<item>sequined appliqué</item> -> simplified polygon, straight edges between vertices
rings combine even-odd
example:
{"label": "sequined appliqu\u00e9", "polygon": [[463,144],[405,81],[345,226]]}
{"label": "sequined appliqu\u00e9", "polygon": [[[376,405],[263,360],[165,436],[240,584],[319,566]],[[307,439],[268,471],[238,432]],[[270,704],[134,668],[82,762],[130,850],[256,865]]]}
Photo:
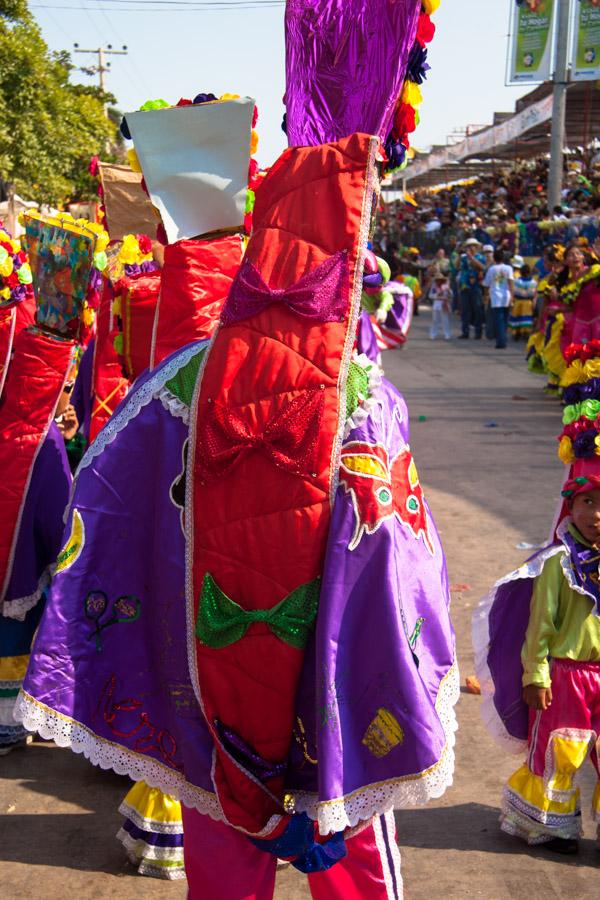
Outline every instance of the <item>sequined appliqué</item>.
{"label": "sequined appliqu\u00e9", "polygon": [[351,441],[342,447],[340,478],[340,483],[351,496],[355,515],[355,530],[348,546],[351,551],[358,546],[363,534],[373,534],[386,519],[396,516],[400,523],[408,528],[416,539],[422,538],[429,552],[433,555],[434,549],[430,533],[428,515],[414,460],[406,444],[390,463],[386,447],[379,443],[373,444],[363,441]]}
{"label": "sequined appliqu\u00e9", "polygon": [[309,476],[313,473],[314,461],[324,406],[324,389],[309,389],[288,400],[272,414],[264,428],[257,434],[250,423],[246,422],[243,414],[216,403],[210,403],[198,426],[198,465],[201,478],[208,480],[220,477],[231,469],[245,453],[257,450],[268,456],[275,465],[290,472]]}
{"label": "sequined appliqu\u00e9", "polygon": [[95,639],[96,649],[99,653],[102,649],[102,634],[105,629],[111,626],[124,623],[132,623],[139,618],[141,611],[141,603],[139,599],[131,595],[124,595],[117,598],[112,605],[112,609],[109,610],[110,604],[107,596],[104,591],[95,590],[88,593],[84,602],[84,609],[86,617],[94,623],[94,630],[88,634],[88,639]]}
{"label": "sequined appliqu\u00e9", "polygon": [[396,747],[402,744],[404,740],[404,731],[398,721],[392,713],[384,708],[380,708],[369,725],[362,740],[362,744],[375,756],[379,758],[386,756]]}
{"label": "sequined appliqu\u00e9", "polygon": [[85,529],[83,520],[77,508],[73,508],[73,513],[70,534],[63,548],[58,555],[56,563],[55,572],[57,574],[66,570],[73,566],[80,556],[85,545]]}
{"label": "sequined appliqu\u00e9", "polygon": [[196,637],[205,645],[214,649],[225,647],[243,638],[251,624],[260,622],[265,623],[273,634],[290,645],[298,649],[303,649],[316,619],[320,584],[319,579],[297,588],[273,608],[265,610],[245,610],[223,592],[215,582],[211,575],[207,573],[204,578],[196,625]]}
{"label": "sequined appliqu\u00e9", "polygon": [[314,270],[286,289],[273,289],[265,283],[260,273],[248,258],[244,261],[234,281],[227,301],[221,316],[221,325],[227,325],[256,315],[273,303],[283,303],[298,316],[318,322],[343,321],[348,304],[348,254],[344,249],[317,266]]}

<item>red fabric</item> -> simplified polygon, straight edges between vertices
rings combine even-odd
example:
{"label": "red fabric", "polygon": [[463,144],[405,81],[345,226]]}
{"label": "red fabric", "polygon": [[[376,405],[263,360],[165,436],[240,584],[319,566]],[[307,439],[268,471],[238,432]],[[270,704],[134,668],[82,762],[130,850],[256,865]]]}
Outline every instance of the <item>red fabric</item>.
{"label": "red fabric", "polygon": [[105,280],[103,293],[97,317],[97,327],[92,376],[92,406],[89,441],[93,442],[127,392],[130,382],[124,377],[121,362],[114,345],[114,339],[120,333],[112,314],[112,307],[114,292],[111,283]]}
{"label": "red fabric", "polygon": [[566,317],[560,341],[562,351],[564,356],[569,345],[586,343],[600,339],[600,286],[597,281],[590,281],[583,285],[572,307],[572,314]]}
{"label": "red fabric", "polygon": [[215,330],[221,310],[242,260],[243,252],[243,243],[239,234],[210,240],[183,240],[166,247],[155,329],[153,367],[169,355],[192,341],[210,338]]}
{"label": "red fabric", "polygon": [[0,412],[0,470],[2,474],[0,481],[0,572],[1,598],[6,590],[12,565],[11,556],[16,539],[21,512],[35,458],[50,425],[71,364],[74,343],[25,330],[15,339],[13,356],[6,381]]}
{"label": "red fabric", "polygon": [[124,277],[119,283],[121,298],[121,313],[123,336],[123,356],[125,373],[132,381],[149,367],[155,315],[161,284],[161,270],[145,273],[130,277]]}
{"label": "red fabric", "polygon": [[[276,858],[258,849],[243,835],[232,828],[182,805],[185,867],[188,884],[188,900],[206,900],[213,897],[222,900],[272,900],[275,886]],[[395,843],[395,831],[392,814],[380,817],[346,842],[348,855],[326,872],[311,874],[307,878],[312,900],[402,900],[402,888],[398,849],[392,854]]]}
{"label": "red fabric", "polygon": [[[600,731],[600,662],[578,662],[566,659],[552,659],[551,664],[552,704],[544,711],[530,710],[529,749],[527,764],[531,772],[539,776],[548,775],[549,746],[555,737],[569,737],[569,732],[575,740],[589,740],[593,746]],[[592,762],[600,776],[597,753],[592,753]]]}
{"label": "red fabric", "polygon": [[5,381],[7,376],[11,353],[15,334],[16,316],[16,311],[14,307],[0,310],[0,398],[1,398]]}
{"label": "red fabric", "polygon": [[[344,347],[353,342],[348,327],[357,314],[358,292],[353,290],[360,240],[368,210],[365,202],[371,143],[367,135],[354,135],[338,143],[311,148],[293,148],[285,152],[266,177],[257,198],[254,221],[255,231],[246,253],[267,284],[274,289],[286,289],[340,250],[347,250],[350,275],[344,321],[321,323],[303,319],[284,306],[275,303],[251,318],[219,328],[205,366],[195,417],[199,428],[213,416],[211,405],[218,404],[229,416],[241,418],[254,435],[262,435],[296,398],[317,392],[323,395],[321,421],[312,457],[313,473],[298,475],[274,463],[273,455],[262,447],[241,454],[235,466],[217,478],[205,479],[206,463],[198,451],[208,437],[197,433],[189,468],[193,476],[193,594],[196,614],[204,576],[208,571],[222,590],[245,609],[270,609],[295,589],[321,575],[330,518],[329,494],[340,415],[338,384],[344,374]],[[206,718],[218,748],[214,781],[226,816],[230,822],[253,833],[264,829],[272,815],[282,814],[283,778],[268,781],[270,796],[219,748],[214,719],[232,729],[263,758],[275,763],[286,760],[292,735],[296,689],[304,654],[273,635],[263,623],[254,624],[242,640],[217,650],[196,643],[199,681]]]}

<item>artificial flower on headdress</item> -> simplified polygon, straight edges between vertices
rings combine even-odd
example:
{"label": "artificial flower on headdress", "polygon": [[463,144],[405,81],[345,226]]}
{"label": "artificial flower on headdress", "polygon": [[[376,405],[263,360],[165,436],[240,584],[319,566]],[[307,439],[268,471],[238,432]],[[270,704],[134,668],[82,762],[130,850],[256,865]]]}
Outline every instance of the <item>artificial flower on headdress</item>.
{"label": "artificial flower on headdress", "polygon": [[424,12],[428,15],[432,15],[440,6],[441,0],[422,0],[422,8]]}
{"label": "artificial flower on headdress", "polygon": [[436,26],[431,20],[429,15],[426,13],[421,13],[419,17],[417,28],[416,37],[417,42],[422,46],[431,42],[435,34]]}
{"label": "artificial flower on headdress", "polygon": [[422,95],[420,86],[410,81],[406,81],[403,88],[401,96],[401,101],[414,107],[419,106],[422,102]]}

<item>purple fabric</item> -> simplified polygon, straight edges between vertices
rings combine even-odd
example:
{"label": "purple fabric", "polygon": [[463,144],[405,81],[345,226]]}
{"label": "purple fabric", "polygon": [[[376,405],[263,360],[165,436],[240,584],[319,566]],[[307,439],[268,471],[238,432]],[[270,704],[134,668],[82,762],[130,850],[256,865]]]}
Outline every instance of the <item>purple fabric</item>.
{"label": "purple fabric", "polygon": [[[54,578],[50,604],[39,631],[24,689],[40,702],[86,726],[92,733],[185,774],[186,782],[212,792],[212,741],[190,682],[186,641],[184,537],[170,490],[180,474],[187,429],[181,419],[170,416],[159,400],[151,400],[88,466],[79,470],[73,505],[79,510],[85,525],[85,548],[77,561]],[[435,556],[397,521],[384,522],[374,534],[364,536],[355,551],[348,551],[354,512],[350,496],[338,490],[324,574],[317,629],[308,644],[297,709],[300,720],[287,775],[288,785],[329,798],[381,780],[421,771],[436,762],[446,739],[434,709],[438,685],[454,659],[454,639],[447,611],[448,593],[444,557],[432,522]],[[396,391],[386,383],[379,398],[384,415],[352,433],[351,440],[391,441],[390,450],[398,452],[408,438],[407,409]],[[139,598],[140,618],[104,629],[98,650],[84,600],[93,591],[105,592],[110,602],[123,595]],[[361,741],[369,724],[382,706],[392,711],[406,732],[402,748],[377,759]],[[420,616],[425,620],[413,653],[408,634]],[[131,402],[149,376],[143,376],[126,402]]]}
{"label": "purple fabric", "polygon": [[348,302],[348,282],[347,251],[340,251],[319,265],[311,272],[304,276],[296,283],[285,289],[272,289],[265,283],[260,273],[247,258],[244,262],[234,280],[227,300],[221,315],[221,324],[227,325],[256,315],[275,302],[283,303],[292,311],[303,318],[319,322],[343,321]]}
{"label": "purple fabric", "polygon": [[357,342],[357,349],[359,354],[364,354],[372,361],[377,363],[380,359],[380,355],[375,332],[369,315],[365,310],[360,315]]}
{"label": "purple fabric", "polygon": [[13,566],[5,600],[9,601],[28,596],[35,592],[40,578],[44,571],[55,559],[61,547],[64,511],[67,505],[71,483],[71,474],[63,438],[56,424],[52,422],[34,464],[30,485],[26,497],[18,535]]}
{"label": "purple fabric", "polygon": [[78,373],[71,396],[70,401],[75,410],[80,427],[87,442],[89,443],[92,407],[92,386],[95,338],[91,338],[80,362]]}
{"label": "purple fabric", "polygon": [[489,618],[489,629],[490,643],[487,660],[495,691],[493,700],[495,708],[509,735],[520,740],[527,740],[528,732],[528,708],[522,698],[522,675],[521,652],[529,619],[533,583],[533,579],[517,579],[500,586],[497,590]]}
{"label": "purple fabric", "polygon": [[[314,654],[305,669],[298,713],[304,725],[309,754],[318,759],[319,799],[327,800],[346,795],[366,785],[421,772],[438,762],[447,739],[435,709],[439,685],[455,659],[455,639],[449,616],[449,589],[444,554],[430,514],[429,523],[435,551],[434,555],[395,518],[384,520],[373,534],[364,534],[355,550],[347,549],[355,528],[355,509],[351,496],[340,486],[337,492],[321,590]],[[408,414],[403,399],[385,379],[379,396],[383,415],[370,417],[364,425],[353,430],[346,440],[387,444],[391,460],[406,444],[408,437]],[[402,743],[378,759],[362,741],[381,708],[394,715],[405,735]],[[295,788],[308,790],[306,764],[296,745],[292,770]],[[424,620],[413,650],[410,641],[419,618]]]}
{"label": "purple fabric", "polygon": [[183,847],[183,842],[184,838],[183,834],[168,834],[155,832],[149,829],[145,830],[141,829],[133,822],[129,819],[125,819],[122,827],[133,839],[142,841],[149,846],[165,848],[178,848]]}
{"label": "purple fabric", "polygon": [[341,139],[357,132],[377,135],[384,142],[390,129],[396,103],[404,81],[409,55],[414,42],[421,4],[418,0],[288,0],[286,7],[286,125],[289,144],[311,146]]}
{"label": "purple fabric", "polygon": [[396,331],[403,336],[407,336],[412,320],[414,304],[411,294],[406,291],[407,290],[396,282],[389,282],[385,289],[392,291],[394,298],[394,304],[388,315],[384,324],[386,328],[392,331]]}
{"label": "purple fabric", "polygon": [[[79,470],[73,505],[81,514],[85,529],[85,547],[77,562],[54,577],[47,610],[38,633],[25,687],[37,700],[83,724],[104,739],[154,759],[175,770],[185,771],[188,781],[206,790],[212,790],[210,775],[212,743],[190,684],[187,662],[185,602],[185,546],[178,507],[170,500],[170,489],[182,470],[182,449],[188,432],[181,419],[170,416],[159,400],[152,400],[88,467]],[[85,599],[91,591],[104,591],[111,602],[126,594],[140,599],[141,614],[137,620],[105,629],[99,651],[85,611]],[[148,378],[143,376],[138,383],[138,391]],[[72,515],[64,533],[70,535]]]}

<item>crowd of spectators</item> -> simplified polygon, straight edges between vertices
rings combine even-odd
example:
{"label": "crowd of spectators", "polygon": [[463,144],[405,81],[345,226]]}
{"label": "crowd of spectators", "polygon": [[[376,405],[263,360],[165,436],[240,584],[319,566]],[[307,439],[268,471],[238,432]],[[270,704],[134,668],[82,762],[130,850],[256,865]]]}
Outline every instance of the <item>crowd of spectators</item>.
{"label": "crowd of spectators", "polygon": [[548,207],[546,187],[549,162],[545,159],[537,159],[516,164],[476,178],[439,189],[421,190],[415,193],[416,207],[401,201],[387,204],[380,215],[376,237],[383,253],[415,246],[427,257],[431,257],[440,246],[448,251],[472,236],[481,243],[525,256],[541,255],[545,246],[558,241],[566,243],[582,235],[592,242],[598,233],[598,220],[600,216],[600,171],[593,166],[594,175],[584,176],[581,164],[574,162],[566,166],[561,203],[552,209]]}

